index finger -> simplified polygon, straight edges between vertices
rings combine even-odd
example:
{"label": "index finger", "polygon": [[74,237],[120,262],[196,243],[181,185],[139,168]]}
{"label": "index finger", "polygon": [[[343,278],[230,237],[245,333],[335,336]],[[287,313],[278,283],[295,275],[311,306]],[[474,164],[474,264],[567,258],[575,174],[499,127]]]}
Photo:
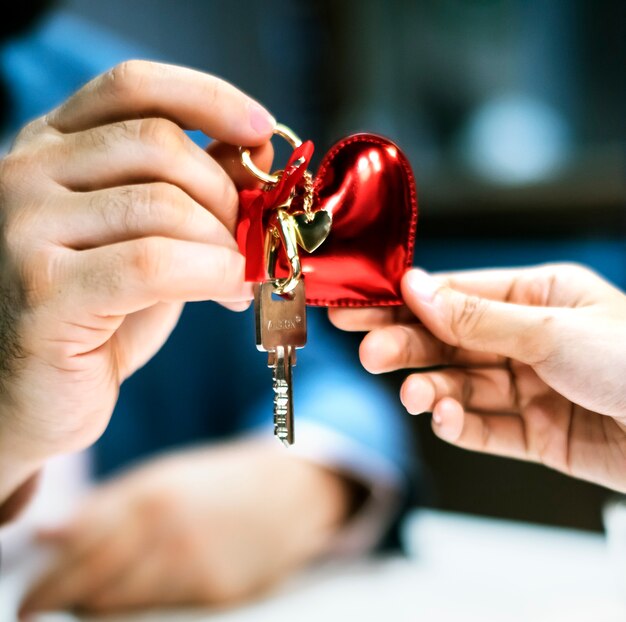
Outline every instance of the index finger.
{"label": "index finger", "polygon": [[236,145],[257,146],[267,141],[273,132],[276,122],[269,112],[254,100],[227,82],[214,76],[184,67],[137,60],[131,60],[120,64],[89,82],[63,104],[50,113],[47,118],[48,124],[64,133],[76,132],[117,121],[154,116],[170,119],[185,129],[200,130],[209,136]]}
{"label": "index finger", "polygon": [[[493,300],[506,302],[510,300],[521,285],[536,284],[538,275],[546,275],[546,265],[529,268],[491,268],[432,273],[432,276],[444,285],[466,294],[470,294]],[[419,321],[406,306],[379,308],[375,307],[354,309],[346,308],[329,309],[329,319],[338,328],[348,331],[367,331],[395,324],[405,324]]]}

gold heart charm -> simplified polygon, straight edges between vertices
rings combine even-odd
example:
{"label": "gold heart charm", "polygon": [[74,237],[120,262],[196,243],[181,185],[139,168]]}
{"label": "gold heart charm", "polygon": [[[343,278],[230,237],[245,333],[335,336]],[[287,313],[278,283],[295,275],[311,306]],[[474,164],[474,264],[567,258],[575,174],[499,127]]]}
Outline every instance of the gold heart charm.
{"label": "gold heart charm", "polygon": [[332,223],[332,215],[324,209],[320,209],[310,215],[303,212],[297,213],[292,216],[295,222],[295,229],[297,242],[299,246],[309,253],[313,252],[325,241],[329,234]]}

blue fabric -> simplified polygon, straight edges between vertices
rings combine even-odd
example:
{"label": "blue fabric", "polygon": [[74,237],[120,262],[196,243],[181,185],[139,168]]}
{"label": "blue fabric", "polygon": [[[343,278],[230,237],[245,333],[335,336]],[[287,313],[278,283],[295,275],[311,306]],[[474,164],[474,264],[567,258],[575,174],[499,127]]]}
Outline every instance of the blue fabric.
{"label": "blue fabric", "polygon": [[[255,350],[252,313],[232,314],[213,302],[188,304],[174,333],[156,357],[124,383],[110,426],[95,447],[95,466],[98,474],[105,474],[143,456],[172,447],[235,436],[260,426],[270,426],[272,404],[271,375],[266,365],[266,356]],[[413,459],[403,422],[407,419],[395,395],[390,395],[383,385],[367,375],[358,364],[356,348],[330,327],[322,311],[310,313],[310,344],[299,354],[295,377],[297,416],[313,420],[360,442],[364,448],[377,453],[403,473],[411,472]],[[10,86],[14,107],[11,118],[14,130],[54,107],[85,82],[124,59],[147,56],[144,52],[69,14],[56,13],[29,34],[9,43],[0,52],[0,68]],[[201,144],[204,139],[191,134]]]}
{"label": "blue fabric", "polygon": [[[271,434],[273,395],[271,388],[271,372],[267,367],[267,355],[256,350],[252,310],[241,314],[231,313],[213,302],[186,304],[181,321],[159,354],[124,384],[110,426],[98,444],[98,465],[104,473],[138,456],[205,439],[229,438],[248,430],[265,427],[267,435]],[[328,324],[323,310],[309,310],[309,344],[298,352],[298,361],[294,371],[294,395],[296,407],[296,436],[299,422],[309,420],[346,435],[406,473],[413,458],[404,425],[406,414],[400,411],[397,398],[389,394],[382,384],[366,374],[358,364],[356,348],[349,348]]]}
{"label": "blue fabric", "polygon": [[124,60],[141,56],[143,52],[136,47],[66,12],[55,12],[30,32],[8,42],[0,50],[0,69],[10,89],[12,104],[9,119],[10,128],[20,128],[26,123],[47,112],[62,102],[73,92],[92,78]]}

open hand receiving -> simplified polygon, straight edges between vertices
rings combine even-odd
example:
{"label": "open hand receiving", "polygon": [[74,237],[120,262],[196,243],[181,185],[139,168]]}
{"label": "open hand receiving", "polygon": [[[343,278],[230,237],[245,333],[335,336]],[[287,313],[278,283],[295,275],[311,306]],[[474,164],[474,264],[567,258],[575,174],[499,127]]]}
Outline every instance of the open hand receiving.
{"label": "open hand receiving", "polygon": [[401,399],[409,413],[433,412],[433,431],[445,440],[465,448],[539,462],[573,476],[602,484],[623,492],[626,488],[626,295],[586,268],[574,265],[546,265],[541,267],[448,273],[431,276],[417,269],[406,273],[402,287],[406,307],[394,309],[331,310],[331,321],[343,330],[371,330],[362,342],[360,353],[362,363],[373,374],[415,367],[402,386]]}

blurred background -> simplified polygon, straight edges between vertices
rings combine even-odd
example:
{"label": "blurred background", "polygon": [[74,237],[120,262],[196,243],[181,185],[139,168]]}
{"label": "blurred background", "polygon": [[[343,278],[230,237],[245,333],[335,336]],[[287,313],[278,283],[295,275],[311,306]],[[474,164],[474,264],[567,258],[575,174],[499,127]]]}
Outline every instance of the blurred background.
{"label": "blurred background", "polygon": [[[284,1],[170,0],[64,0],[58,7],[116,34],[149,57],[203,69],[227,79],[263,102],[279,120],[316,143],[316,161],[337,139],[356,131],[380,132],[398,143],[410,158],[417,179],[420,214],[415,262],[429,270],[568,261],[587,263],[619,286],[626,287],[625,77],[626,5],[622,0],[439,0],[435,1],[369,0]],[[424,458],[427,484],[424,502],[435,507],[599,530],[601,526],[600,506],[608,494],[601,488],[571,480],[540,467],[472,454],[446,446],[431,434],[428,416],[414,419],[415,440]],[[404,374],[385,379],[398,388]],[[354,347],[358,337],[341,336]]]}

